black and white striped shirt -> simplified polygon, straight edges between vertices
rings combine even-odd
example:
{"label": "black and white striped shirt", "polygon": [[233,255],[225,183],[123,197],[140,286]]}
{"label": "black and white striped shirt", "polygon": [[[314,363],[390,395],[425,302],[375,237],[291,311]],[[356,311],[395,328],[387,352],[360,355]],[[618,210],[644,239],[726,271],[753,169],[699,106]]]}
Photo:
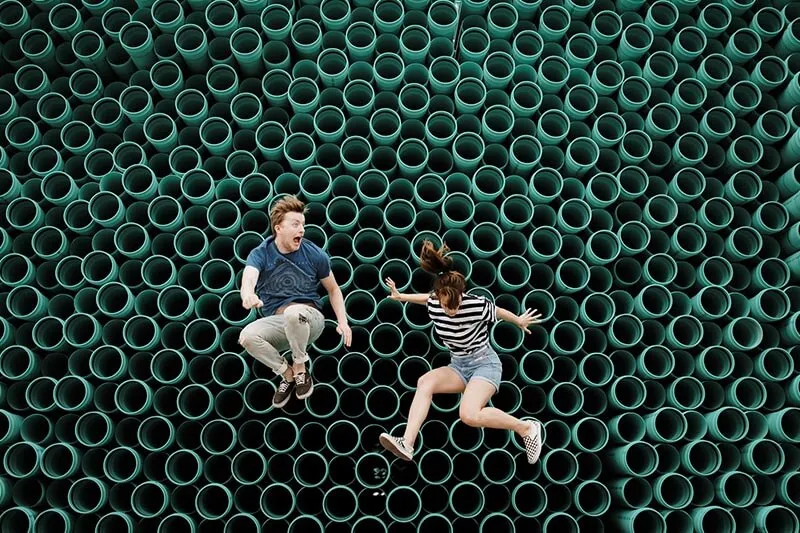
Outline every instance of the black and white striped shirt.
{"label": "black and white striped shirt", "polygon": [[484,297],[465,293],[462,297],[462,302],[455,316],[448,316],[444,311],[436,295],[432,292],[427,301],[427,309],[435,330],[442,342],[451,352],[455,356],[465,356],[486,345],[489,341],[488,325],[497,320],[495,304]]}

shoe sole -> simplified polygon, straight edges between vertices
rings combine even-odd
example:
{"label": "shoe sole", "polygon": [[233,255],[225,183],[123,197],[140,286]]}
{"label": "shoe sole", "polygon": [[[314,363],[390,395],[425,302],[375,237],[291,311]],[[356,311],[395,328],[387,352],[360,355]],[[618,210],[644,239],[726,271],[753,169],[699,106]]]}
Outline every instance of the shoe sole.
{"label": "shoe sole", "polygon": [[273,402],[272,406],[277,409],[281,409],[282,408],[289,402],[291,398],[291,394],[289,394],[282,402],[278,403]]}
{"label": "shoe sole", "polygon": [[540,458],[543,445],[543,441],[541,437],[541,423],[535,423],[535,427],[536,427],[534,440],[538,440],[538,455],[532,460],[528,460],[529,464],[535,464]]}
{"label": "shoe sole", "polygon": [[405,461],[412,462],[412,457],[406,454],[404,451],[397,447],[394,441],[390,435],[384,433],[380,435],[379,440],[382,446],[387,450],[397,457]]}
{"label": "shoe sole", "polygon": [[296,397],[300,400],[306,399],[307,398],[312,394],[314,389],[314,386],[313,381],[308,391],[305,393],[301,395],[296,393]]}

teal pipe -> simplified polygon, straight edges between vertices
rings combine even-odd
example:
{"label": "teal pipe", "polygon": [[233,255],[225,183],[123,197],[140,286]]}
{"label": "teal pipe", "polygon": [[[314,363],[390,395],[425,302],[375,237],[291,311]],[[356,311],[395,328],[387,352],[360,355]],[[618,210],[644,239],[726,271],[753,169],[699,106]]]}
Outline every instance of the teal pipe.
{"label": "teal pipe", "polygon": [[431,44],[431,34],[425,27],[418,25],[409,25],[404,28],[400,35],[400,50],[403,61],[407,64],[419,63],[423,61],[429,52]]}
{"label": "teal pipe", "polygon": [[777,505],[770,505],[756,508],[753,513],[753,517],[756,523],[757,531],[766,533],[777,526],[777,531],[793,531],[800,528],[800,521],[795,512],[786,507]]}
{"label": "teal pipe", "polygon": [[696,531],[706,531],[711,529],[725,531],[735,531],[735,519],[729,510],[716,506],[696,507],[692,512],[693,523]]}
{"label": "teal pipe", "polygon": [[104,475],[111,481],[115,483],[125,483],[131,481],[141,472],[142,466],[142,461],[139,453],[128,447],[122,446],[110,450],[104,459],[102,467]]}
{"label": "teal pipe", "polygon": [[69,489],[67,497],[68,503],[71,510],[77,513],[92,513],[97,511],[103,507],[107,501],[108,495],[108,489],[107,484],[97,478],[91,477],[84,477],[74,482]]}
{"label": "teal pipe", "polygon": [[[769,91],[775,89],[783,84],[789,76],[789,71],[785,62],[779,58],[774,56],[766,56],[758,61],[754,66],[749,76],[749,80],[756,84],[759,88],[765,91]],[[788,86],[780,96],[779,99],[781,109],[786,109],[791,107],[790,102],[797,97],[792,96],[795,91]]]}
{"label": "teal pipe", "polygon": [[657,478],[653,484],[653,490],[654,498],[662,505],[669,509],[684,509],[690,505],[694,494],[693,488],[690,479],[679,473],[668,473]]}
{"label": "teal pipe", "polygon": [[435,37],[445,37],[449,39],[454,39],[457,31],[458,19],[458,6],[449,0],[436,0],[430,4],[427,15],[427,24],[431,32],[431,35]]}
{"label": "teal pipe", "polygon": [[[515,60],[509,53],[501,51],[496,51],[488,54],[483,64],[482,70],[483,82],[488,90],[497,89],[505,89],[512,79],[515,67]],[[557,74],[555,83],[562,87]]]}
{"label": "teal pipe", "polygon": [[637,408],[645,402],[646,389],[643,382],[634,376],[621,376],[614,380],[611,387],[609,397],[609,402],[615,407],[619,409],[632,410]]}
{"label": "teal pipe", "polygon": [[541,61],[537,70],[537,77],[536,82],[539,86],[544,94],[548,95],[557,93],[566,85],[570,71],[570,66],[565,59],[557,56],[548,56]]}
{"label": "teal pipe", "polygon": [[634,23],[623,29],[617,49],[617,59],[621,61],[632,60],[636,60],[643,56],[649,50],[653,43],[654,39],[654,33],[649,27],[641,23]]}
{"label": "teal pipe", "polygon": [[345,33],[348,55],[355,61],[364,61],[369,62],[372,58],[374,54],[376,46],[377,36],[376,30],[373,25],[365,21],[359,21],[349,25]]}
{"label": "teal pipe", "polygon": [[[544,48],[544,42],[540,34],[533,30],[528,29],[518,32],[512,43],[512,57],[518,66],[523,66],[532,65],[539,61]],[[490,48],[488,34],[476,26],[475,31],[483,31],[481,40],[485,39],[485,45],[481,48],[478,56],[473,56],[473,61],[482,62]],[[530,73],[531,79],[527,81],[536,81],[536,76],[535,71]]]}
{"label": "teal pipe", "polygon": [[[606,59],[598,62],[589,81],[589,85],[600,97],[610,96],[622,87],[626,79],[624,70],[618,62],[608,59]],[[642,83],[640,89],[648,87],[645,80],[638,78]],[[599,13],[595,20],[601,17]],[[631,88],[627,91],[631,93]]]}
{"label": "teal pipe", "polygon": [[681,464],[687,469],[690,474],[698,476],[711,476],[718,472],[722,465],[722,456],[717,444],[706,440],[694,440],[681,450]]}
{"label": "teal pipe", "polygon": [[617,259],[620,253],[620,244],[619,239],[616,234],[608,230],[601,230],[592,234],[586,242],[585,255],[586,262],[591,265],[605,265]]}
{"label": "teal pipe", "polygon": [[18,531],[32,531],[34,526],[37,515],[34,511],[26,507],[16,506],[5,509],[0,515],[0,528],[7,532]]}
{"label": "teal pipe", "polygon": [[46,315],[49,299],[33,286],[27,285],[19,285],[11,290],[8,294],[6,302],[6,306],[11,316],[19,320],[30,322],[34,322]]}
{"label": "teal pipe", "polygon": [[[132,20],[124,25],[120,30],[119,35],[119,41],[125,51],[130,57],[138,69],[149,69],[157,61],[154,52],[154,39],[149,29],[144,23]],[[176,40],[178,35],[176,32]]]}
{"label": "teal pipe", "polygon": [[599,46],[604,46],[608,45],[618,37],[622,30],[623,23],[621,18],[615,11],[606,9],[597,13],[593,18],[590,27],[589,33]]}
{"label": "teal pipe", "polygon": [[14,173],[4,168],[0,168],[0,199],[5,202],[11,201],[19,197],[22,191],[22,186],[19,180]]}
{"label": "teal pipe", "polygon": [[706,34],[701,29],[691,26],[687,26],[677,31],[672,43],[671,52],[678,61],[683,62],[691,62],[698,58],[707,47],[708,40]]}
{"label": "teal pipe", "polygon": [[200,488],[196,496],[195,505],[198,514],[203,518],[207,520],[217,520],[227,515],[230,511],[233,505],[233,497],[230,491],[225,486],[215,483],[211,483]]}
{"label": "teal pipe", "polygon": [[17,231],[25,233],[33,232],[45,225],[45,219],[44,212],[40,205],[32,199],[24,196],[20,196],[9,203],[6,209],[6,218],[10,226]]}
{"label": "teal pipe", "polygon": [[591,35],[584,33],[577,33],[568,40],[566,47],[566,52],[567,60],[571,67],[576,68],[584,68],[589,65],[596,55],[598,47],[597,43]]}
{"label": "teal pipe", "polygon": [[[619,89],[616,101],[621,111],[638,111],[647,103],[652,93],[652,88],[648,82],[643,78],[639,76],[622,77],[620,74]],[[615,69],[613,74],[608,74],[615,76],[614,80],[616,81],[618,73]],[[622,69],[621,65],[617,68]]]}
{"label": "teal pipe", "polygon": [[394,91],[398,90],[403,80],[403,73],[406,66],[404,59],[399,55],[393,52],[383,52],[376,57],[373,64],[374,75],[377,88],[382,91]]}
{"label": "teal pipe", "polygon": [[[483,62],[488,54],[490,49],[491,37],[485,28],[478,27],[469,27],[460,32],[458,50],[458,58],[463,61],[471,61],[479,64]],[[536,45],[531,42],[531,37],[528,35],[520,37],[519,34],[514,40],[514,58],[519,61],[521,55],[529,51],[531,47]]]}
{"label": "teal pipe", "polygon": [[439,148],[447,148],[455,137],[457,132],[456,125],[456,121],[452,114],[445,111],[438,111],[430,114],[425,124],[426,139],[430,145]]}

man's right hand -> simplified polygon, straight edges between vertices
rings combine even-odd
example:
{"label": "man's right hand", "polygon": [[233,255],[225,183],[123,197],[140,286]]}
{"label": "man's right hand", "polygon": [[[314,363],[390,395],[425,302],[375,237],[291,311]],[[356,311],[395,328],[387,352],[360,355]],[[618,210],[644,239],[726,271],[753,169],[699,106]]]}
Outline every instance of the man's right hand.
{"label": "man's right hand", "polygon": [[249,310],[255,308],[259,308],[263,307],[263,303],[254,292],[249,294],[242,295],[242,305],[245,309]]}

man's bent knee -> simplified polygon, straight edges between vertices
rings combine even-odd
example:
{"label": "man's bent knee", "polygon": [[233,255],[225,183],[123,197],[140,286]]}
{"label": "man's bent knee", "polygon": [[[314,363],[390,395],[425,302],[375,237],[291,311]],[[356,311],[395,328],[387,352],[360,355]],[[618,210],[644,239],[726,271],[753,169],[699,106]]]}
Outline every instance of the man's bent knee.
{"label": "man's bent knee", "polygon": [[300,304],[295,304],[287,307],[283,314],[285,318],[286,323],[294,325],[299,324],[305,324],[309,322],[308,313],[309,310],[307,306]]}

